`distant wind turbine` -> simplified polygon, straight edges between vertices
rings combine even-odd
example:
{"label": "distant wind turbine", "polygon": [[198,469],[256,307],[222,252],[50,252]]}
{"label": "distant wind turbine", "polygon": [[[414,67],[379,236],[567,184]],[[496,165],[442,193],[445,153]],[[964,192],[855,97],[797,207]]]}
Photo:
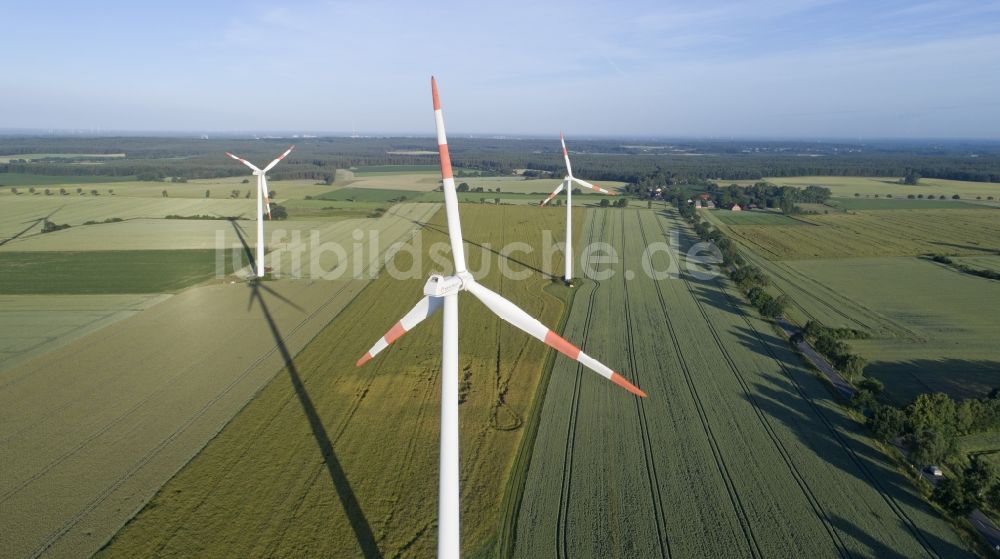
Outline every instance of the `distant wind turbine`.
{"label": "distant wind turbine", "polygon": [[564,189],[566,190],[566,205],[567,209],[566,230],[565,253],[565,267],[564,280],[567,284],[571,282],[573,275],[571,238],[572,236],[572,214],[571,209],[572,183],[574,182],[598,192],[609,195],[615,194],[603,188],[577,178],[573,176],[570,161],[563,134],[560,131],[560,139],[562,146],[567,173],[563,181],[540,205],[544,206],[556,196]]}
{"label": "distant wind turbine", "polygon": [[371,348],[356,364],[361,366],[443,306],[442,372],[438,531],[438,558],[458,558],[460,549],[459,458],[459,425],[458,416],[459,394],[458,361],[458,294],[466,290],[478,299],[497,316],[636,395],[642,397],[647,395],[622,376],[586,354],[508,300],[476,282],[466,267],[457,196],[436,82],[432,76],[432,93],[449,239],[454,263],[455,276],[431,275],[424,287],[424,297]]}
{"label": "distant wind turbine", "polygon": [[269,220],[271,217],[269,195],[266,179],[266,174],[295,149],[294,144],[262,170],[246,160],[226,151],[226,155],[242,163],[251,169],[257,178],[257,240],[255,268],[257,278],[264,277],[264,246],[263,219],[265,208]]}

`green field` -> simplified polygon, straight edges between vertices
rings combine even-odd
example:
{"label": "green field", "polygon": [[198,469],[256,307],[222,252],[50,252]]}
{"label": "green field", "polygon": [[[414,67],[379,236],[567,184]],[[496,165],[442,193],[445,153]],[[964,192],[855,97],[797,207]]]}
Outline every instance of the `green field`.
{"label": "green field", "polygon": [[716,210],[713,215],[720,221],[728,225],[768,225],[787,226],[810,225],[808,224],[778,212],[766,211],[744,211],[734,212],[726,210]]}
{"label": "green field", "polygon": [[745,257],[768,274],[772,292],[789,296],[788,318],[801,325],[812,319],[828,325],[868,331],[872,339],[849,342],[869,363],[865,371],[886,383],[885,398],[904,405],[922,392],[943,391],[956,397],[983,396],[997,385],[996,373],[1000,360],[991,340],[1000,337],[992,308],[983,302],[1000,298],[1000,282],[973,276],[917,256],[929,253],[964,254],[955,260],[986,269],[996,266],[1000,223],[994,210],[898,210],[802,217],[816,227],[770,227],[725,225],[718,218],[719,212],[706,213],[746,248]]}
{"label": "green field", "polygon": [[[419,297],[425,278],[400,281],[385,275],[379,277],[232,421],[100,554],[106,558],[156,555],[321,556],[430,556],[435,548],[438,443],[440,316],[433,318],[363,368],[353,364]],[[500,524],[505,481],[523,433],[524,422],[549,350],[497,319],[473,299],[463,296],[461,309],[462,439],[463,549],[467,555],[492,554]],[[541,228],[558,228],[565,214],[515,206],[467,206],[462,215],[469,243],[537,242]],[[470,269],[480,270],[491,261],[491,272],[477,274],[484,284],[500,292],[546,323],[557,324],[565,304],[545,289],[551,280],[536,271],[525,281],[500,280],[496,255],[474,244],[467,244]],[[424,232],[423,249],[443,239],[444,216],[440,213]],[[510,264],[516,270],[544,267],[538,250]],[[430,260],[424,259],[425,273],[433,269]],[[551,266],[560,270],[561,260],[555,258]]]}
{"label": "green field", "polygon": [[[865,429],[832,400],[827,389],[738,295],[726,280],[650,280],[642,272],[628,282],[624,270],[637,270],[644,246],[679,228],[683,231],[682,249],[692,241],[677,215],[659,216],[645,209],[622,212],[589,212],[584,237],[609,242],[624,256],[611,280],[587,283],[576,295],[566,331],[569,338],[585,340],[583,349],[609,363],[649,393],[648,399],[637,400],[572,362],[557,359],[551,374],[521,498],[509,509],[516,518],[505,542],[517,557],[970,557],[952,530],[924,501],[865,435]],[[667,267],[665,254],[653,257],[654,269]]]}
{"label": "green field", "polygon": [[[355,172],[361,174],[375,173],[398,174],[423,173],[437,173],[441,167],[433,163],[432,165],[376,165],[356,167]],[[437,152],[430,152],[435,155]]]}
{"label": "green field", "polygon": [[[914,186],[899,184],[896,178],[874,177],[808,176],[801,177],[767,177],[764,181],[781,186],[785,185],[802,187],[812,185],[822,186],[830,188],[834,197],[853,197],[856,193],[862,196],[878,194],[883,197],[891,193],[894,198],[901,197],[905,199],[908,194],[923,194],[925,197],[930,194],[937,196],[944,195],[949,198],[956,193],[964,199],[974,199],[980,195],[984,200],[989,196],[993,196],[995,200],[1000,198],[1000,184],[978,182],[923,178]],[[729,181],[716,181],[727,186]]]}
{"label": "green field", "polygon": [[900,197],[896,198],[830,198],[828,204],[842,210],[888,210],[911,209],[972,209],[976,208],[989,209],[988,205],[948,199],[944,200],[910,199]]}
{"label": "green field", "polygon": [[996,432],[985,432],[963,436],[958,438],[957,443],[959,455],[966,459],[974,457],[981,459],[985,459],[992,463],[994,467],[1000,468],[1000,433]]}
{"label": "green field", "polygon": [[[377,189],[354,187],[341,188],[321,194],[315,197],[322,200],[339,201],[376,202],[382,202],[406,200],[412,200],[420,196],[419,194],[409,190]],[[436,197],[436,201],[440,201],[441,197],[440,192]]]}
{"label": "green field", "polygon": [[[859,211],[848,214],[796,216],[799,221],[813,225],[813,227],[740,225],[728,228],[741,242],[768,259],[782,260],[914,255],[933,253],[973,255],[1000,251],[1000,210],[966,209],[936,210]],[[726,214],[720,210],[706,214],[720,223]]]}
{"label": "green field", "polygon": [[[8,251],[0,252],[0,267],[5,271],[0,277],[0,294],[103,294],[128,293],[158,293],[176,291],[211,278],[216,274],[216,250],[170,250],[166,251],[142,251],[20,252]],[[232,271],[228,258],[224,260],[225,274]]]}
{"label": "green field", "polygon": [[[994,341],[1000,338],[1000,322],[996,321],[995,310],[987,301],[1000,301],[1000,282],[972,276],[926,260],[913,258],[868,258],[862,259],[808,260],[789,263],[790,267],[815,282],[821,283],[837,294],[836,305],[840,298],[852,301],[889,324],[888,331],[868,328],[877,336],[871,339],[851,341],[851,345],[870,362],[865,372],[885,382],[887,397],[899,404],[906,404],[922,392],[941,391],[957,397],[984,396],[997,386],[1000,362]],[[861,320],[868,326],[865,315],[860,315]],[[831,320],[830,325],[842,325]]]}
{"label": "green field", "polygon": [[105,153],[34,153],[30,154],[8,155],[0,155],[0,164],[8,163],[13,160],[23,159],[30,161],[42,159],[61,159],[65,158],[72,159],[92,159],[113,158],[126,157],[124,153],[109,154]]}
{"label": "green field", "polygon": [[[28,174],[2,173],[0,177],[0,187],[22,187],[27,188],[31,186],[42,186],[59,185],[72,186],[78,184],[86,184],[90,188],[94,188],[93,183],[116,183],[133,180],[133,177],[93,176],[52,176]],[[0,193],[10,194],[9,189],[0,189]]]}

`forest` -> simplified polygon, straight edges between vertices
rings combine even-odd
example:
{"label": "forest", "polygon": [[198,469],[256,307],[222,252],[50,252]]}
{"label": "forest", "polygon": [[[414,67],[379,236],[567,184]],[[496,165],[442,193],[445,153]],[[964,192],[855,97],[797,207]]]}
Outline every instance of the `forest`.
{"label": "forest", "polygon": [[[905,142],[883,141],[856,143],[786,141],[642,140],[600,139],[569,139],[568,143],[578,175],[597,181],[612,180],[647,186],[706,183],[710,180],[754,181],[766,177],[799,176],[854,176],[899,177],[916,174],[922,177],[1000,183],[1000,142]],[[0,186],[5,173],[64,176],[134,177],[144,180],[216,178],[243,174],[243,170],[223,156],[227,150],[253,160],[266,161],[278,155],[289,144],[296,143],[296,152],[271,176],[272,180],[293,179],[331,180],[336,169],[390,165],[437,165],[436,147],[433,138],[405,137],[379,138],[213,138],[0,136],[0,173]],[[564,171],[559,144],[555,137],[522,139],[456,138],[449,145],[458,174],[509,175],[519,171],[527,176],[562,176]],[[125,154],[112,158],[107,154]]]}

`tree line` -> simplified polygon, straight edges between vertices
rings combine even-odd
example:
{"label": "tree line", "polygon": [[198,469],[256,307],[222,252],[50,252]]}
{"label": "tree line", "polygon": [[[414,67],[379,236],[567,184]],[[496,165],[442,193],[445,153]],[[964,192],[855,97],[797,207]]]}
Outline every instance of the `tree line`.
{"label": "tree line", "polygon": [[[611,180],[656,187],[706,183],[711,180],[758,180],[764,177],[824,175],[897,177],[906,176],[1000,182],[1000,146],[953,144],[934,146],[887,143],[861,146],[835,143],[714,141],[652,142],[650,146],[632,146],[620,140],[579,140],[571,140],[572,157],[578,174],[596,181]],[[127,154],[123,157],[94,159],[95,165],[78,165],[71,160],[52,158],[35,161],[17,160],[0,165],[0,172],[68,176],[125,176],[211,178],[242,175],[247,170],[224,157],[224,151],[233,152],[262,164],[276,157],[289,143],[296,142],[296,150],[272,175],[273,179],[327,180],[335,170],[372,165],[437,165],[436,147],[434,138],[370,138],[208,139],[120,137],[106,138],[0,137],[0,154],[13,155],[39,153]],[[459,171],[490,175],[510,175],[518,171],[530,176],[561,177],[565,172],[560,146],[555,138],[516,139],[456,138],[450,144],[453,162]]]}

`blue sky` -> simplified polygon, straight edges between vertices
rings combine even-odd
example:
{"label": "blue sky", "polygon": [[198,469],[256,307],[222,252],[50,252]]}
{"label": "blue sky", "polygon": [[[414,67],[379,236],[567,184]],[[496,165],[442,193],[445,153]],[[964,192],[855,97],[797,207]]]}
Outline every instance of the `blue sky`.
{"label": "blue sky", "polygon": [[449,130],[456,133],[607,135],[721,137],[933,137],[1000,138],[1000,1],[801,1],[566,3],[504,1],[498,2],[128,2],[17,2],[3,7],[4,22],[0,128],[84,128],[181,131],[304,131],[430,134],[432,128],[428,76],[438,75]]}

